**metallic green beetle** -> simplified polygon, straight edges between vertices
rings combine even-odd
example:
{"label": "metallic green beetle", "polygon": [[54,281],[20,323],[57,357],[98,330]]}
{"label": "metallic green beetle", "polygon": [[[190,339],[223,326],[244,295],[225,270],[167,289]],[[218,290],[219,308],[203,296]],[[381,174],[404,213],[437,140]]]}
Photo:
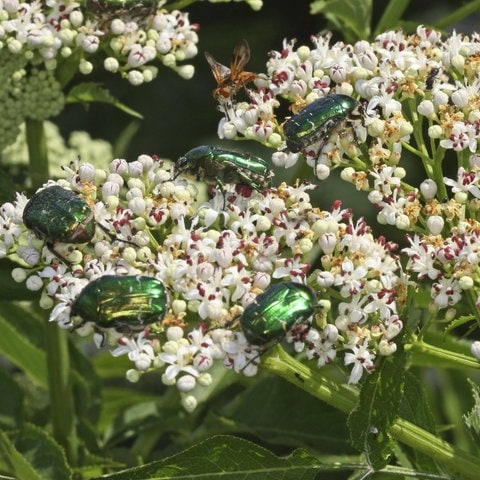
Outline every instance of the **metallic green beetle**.
{"label": "metallic green beetle", "polygon": [[84,199],[74,192],[57,185],[53,185],[45,188],[34,194],[25,206],[23,214],[23,221],[26,227],[34,232],[36,236],[44,240],[52,251],[55,242],[61,242],[77,244],[89,242],[93,237],[95,233],[96,224],[93,212]]}
{"label": "metallic green beetle", "polygon": [[362,114],[357,110],[361,106],[360,102],[349,96],[340,94],[330,94],[315,101],[308,105],[299,112],[291,117],[284,123],[283,128],[288,149],[292,152],[297,152],[323,139],[326,141],[331,133],[337,128],[349,120],[355,118],[361,118]]}
{"label": "metallic green beetle", "polygon": [[256,190],[260,191],[270,186],[272,173],[267,162],[261,158],[245,153],[231,151],[211,146],[200,146],[190,150],[183,156],[178,159],[174,167],[174,178],[183,173],[187,173],[195,175],[198,180],[216,183],[223,192],[223,183],[232,184],[246,185]]}
{"label": "metallic green beetle", "polygon": [[167,291],[162,282],[156,278],[143,276],[126,276],[104,275],[86,285],[71,307],[71,317],[79,317],[83,320],[77,327],[87,322],[92,322],[99,328],[114,328],[118,331],[123,332],[137,331],[142,330],[145,326],[162,320],[168,310],[169,302]]}
{"label": "metallic green beetle", "polygon": [[282,341],[288,331],[292,330],[296,326],[306,322],[314,313],[315,309],[318,305],[316,294],[308,285],[288,281],[271,285],[265,292],[257,296],[255,300],[246,307],[240,318],[240,325],[247,340],[250,344],[262,347],[265,351],[269,346]]}

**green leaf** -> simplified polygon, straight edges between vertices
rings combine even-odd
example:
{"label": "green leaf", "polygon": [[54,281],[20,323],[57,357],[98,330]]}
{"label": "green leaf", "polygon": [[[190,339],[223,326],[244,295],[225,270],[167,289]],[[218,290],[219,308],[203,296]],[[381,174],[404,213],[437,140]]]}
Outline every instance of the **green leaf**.
{"label": "green leaf", "polygon": [[39,480],[67,480],[71,478],[71,472],[66,462],[63,450],[60,447],[43,429],[30,424],[25,424],[21,430],[9,438],[6,434],[0,433],[0,451],[6,462],[9,466],[12,474],[20,479]]}
{"label": "green leaf", "polygon": [[16,308],[17,315],[14,317],[8,314],[12,311],[6,308],[11,306],[9,306],[6,302],[2,307],[2,315],[0,317],[0,330],[2,333],[0,336],[0,353],[16,366],[21,369],[42,386],[47,386],[46,357],[44,352],[32,343],[29,338],[24,335],[16,328],[12,324],[12,322],[22,322],[22,314],[27,318],[32,315],[29,311]]}
{"label": "green leaf", "polygon": [[277,457],[269,451],[248,441],[236,437],[219,435],[204,441],[174,456],[164,460],[110,475],[103,476],[97,478],[115,480],[156,479],[156,480],[169,479],[190,479],[201,478],[210,479],[219,478],[233,480],[313,480],[323,465],[304,450],[297,450],[287,457]]}
{"label": "green leaf", "polygon": [[449,325],[445,328],[445,333],[449,333],[455,329],[469,323],[474,322],[475,322],[476,325],[476,319],[474,315],[470,315],[466,316],[461,316],[451,321]]}
{"label": "green leaf", "polygon": [[404,13],[411,1],[412,0],[390,0],[387,6],[383,8],[383,12],[382,16],[375,29],[374,35],[376,36],[383,32],[394,29],[398,28],[401,20]]}
{"label": "green leaf", "polygon": [[0,461],[1,471],[10,475],[15,475],[15,478],[34,480],[41,480],[41,478],[34,470],[29,463],[16,449],[14,444],[5,432],[0,432]]}
{"label": "green leaf", "polygon": [[469,428],[476,443],[479,448],[480,446],[480,387],[473,382],[472,380],[468,379],[469,382],[472,389],[472,393],[474,400],[474,405],[472,409],[469,413],[464,416],[465,423]]}
{"label": "green leaf", "polygon": [[113,150],[114,158],[124,158],[127,154],[128,148],[131,143],[133,138],[138,131],[141,125],[141,121],[133,120],[119,133],[115,142],[113,146]]}
{"label": "green leaf", "polygon": [[124,104],[118,101],[108,90],[97,83],[91,82],[86,82],[73,87],[68,94],[66,99],[67,103],[84,103],[101,102],[110,104],[130,115],[137,118],[142,119],[142,115]]}
{"label": "green leaf", "polygon": [[271,445],[278,445],[294,447],[307,447],[323,454],[355,453],[350,446],[345,414],[327,405],[290,383],[286,382],[281,378],[269,376],[255,382],[249,389],[235,396],[233,401],[221,409],[221,417],[210,416],[207,420],[205,426],[211,428],[215,425],[217,429],[223,426],[224,432],[237,433],[243,432],[255,436]]}
{"label": "green leaf", "polygon": [[310,14],[323,14],[343,35],[346,41],[352,42],[356,40],[369,38],[372,13],[372,0],[316,0],[310,4]]}
{"label": "green leaf", "polygon": [[[404,394],[401,403],[399,412],[401,417],[407,420],[431,433],[436,433],[435,420],[429,405],[425,390],[416,375],[412,374],[411,372],[407,372],[405,379],[405,383]],[[402,449],[407,452],[409,461],[412,464],[421,471],[442,473],[437,464],[434,460],[415,449],[402,445]]]}
{"label": "green leaf", "polygon": [[71,364],[72,374],[72,378],[74,387],[75,403],[78,415],[85,419],[87,418],[91,423],[96,423],[99,419],[101,407],[101,393],[102,383],[96,372],[91,360],[80,350],[72,339],[69,340],[69,356]]}
{"label": "green leaf", "polygon": [[404,387],[404,377],[406,365],[406,356],[404,352],[398,351],[392,356],[384,359],[375,372],[368,377],[360,393],[360,399],[356,408],[351,414],[348,421],[353,445],[367,456],[368,461],[374,470],[378,470],[386,466],[394,446],[387,432],[389,428],[397,418]]}
{"label": "green leaf", "polygon": [[5,395],[0,395],[0,428],[12,429],[17,428],[23,417],[23,393],[16,382],[12,379],[12,373],[7,371],[3,368],[0,368],[0,391],[9,393]]}

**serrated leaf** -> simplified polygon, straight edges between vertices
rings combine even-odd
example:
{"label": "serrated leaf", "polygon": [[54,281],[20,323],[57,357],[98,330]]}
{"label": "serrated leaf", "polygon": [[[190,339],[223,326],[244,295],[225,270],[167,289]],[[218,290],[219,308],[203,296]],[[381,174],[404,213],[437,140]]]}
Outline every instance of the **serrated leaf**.
{"label": "serrated leaf", "polygon": [[471,380],[467,379],[469,382],[472,389],[472,393],[474,401],[474,405],[472,409],[468,414],[464,415],[464,419],[466,424],[469,428],[476,443],[480,448],[480,387]]}
{"label": "serrated leaf", "polygon": [[129,480],[148,479],[165,480],[205,478],[211,479],[220,478],[227,480],[313,480],[318,472],[322,468],[322,464],[304,450],[297,450],[287,457],[278,457],[269,451],[253,443],[236,437],[219,435],[204,441],[168,459],[97,478],[113,480]]}
{"label": "serrated leaf", "polygon": [[0,451],[7,456],[12,473],[19,479],[40,480],[67,480],[71,478],[71,471],[67,464],[63,451],[59,445],[42,429],[30,424],[24,424],[21,430],[15,435],[10,438],[3,434],[0,434]]}
{"label": "serrated leaf", "polygon": [[[420,427],[431,433],[436,433],[435,420],[428,403],[427,396],[422,384],[416,376],[410,372],[406,372],[404,394],[401,403],[399,413],[401,417]],[[412,449],[402,444],[402,449],[407,453],[411,464],[421,471],[441,473],[436,462],[434,460],[415,449]]]}
{"label": "serrated leaf", "polygon": [[445,330],[445,333],[448,333],[457,328],[471,322],[476,322],[476,318],[472,315],[467,315],[469,316],[462,316],[451,321]]}
{"label": "serrated leaf", "polygon": [[71,89],[66,98],[67,103],[86,103],[99,102],[111,104],[120,110],[136,118],[143,119],[142,115],[119,101],[111,94],[109,90],[101,86],[100,84],[92,82],[86,82],[75,86]]}
{"label": "serrated leaf", "polygon": [[372,14],[372,0],[316,0],[310,4],[310,14],[317,14],[321,13],[341,31],[347,41],[354,41],[360,39],[367,39],[370,35],[370,29]]}
{"label": "serrated leaf", "polygon": [[387,432],[397,417],[401,399],[403,394],[406,359],[405,353],[399,350],[392,356],[384,359],[375,372],[369,376],[361,389],[359,403],[348,419],[352,443],[355,447],[366,455],[369,463],[375,471],[386,466],[394,445]]}
{"label": "serrated leaf", "polygon": [[4,432],[0,432],[0,465],[2,465],[2,471],[11,475],[15,475],[15,477],[20,479],[27,478],[30,480],[42,480],[31,467],[28,462],[16,449],[14,444],[8,436]]}

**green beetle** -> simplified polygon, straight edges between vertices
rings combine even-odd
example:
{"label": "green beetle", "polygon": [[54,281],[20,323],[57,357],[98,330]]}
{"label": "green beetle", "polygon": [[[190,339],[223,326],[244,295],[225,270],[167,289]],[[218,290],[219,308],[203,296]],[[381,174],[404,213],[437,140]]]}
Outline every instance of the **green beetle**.
{"label": "green beetle", "polygon": [[240,318],[240,325],[247,340],[250,344],[262,347],[263,352],[271,346],[282,341],[288,331],[292,330],[296,326],[306,322],[314,313],[318,305],[316,294],[309,286],[299,283],[288,281],[271,285],[266,291],[257,296],[255,300],[246,307]]}
{"label": "green beetle", "polygon": [[271,183],[272,173],[267,162],[261,158],[249,154],[227,150],[211,146],[200,146],[190,150],[183,156],[178,159],[174,166],[174,178],[181,174],[187,173],[195,175],[198,180],[216,183],[220,190],[224,193],[223,183],[245,185],[259,191],[269,187]]}
{"label": "green beetle", "polygon": [[169,307],[169,300],[167,291],[163,283],[154,277],[140,276],[126,276],[104,275],[86,285],[72,305],[71,310],[71,318],[80,317],[82,321],[76,326],[77,328],[87,322],[91,322],[101,329],[113,328],[120,332],[140,331],[150,324],[159,322],[164,318]]}
{"label": "green beetle", "polygon": [[58,255],[53,248],[56,241],[60,242],[77,244],[90,242],[95,234],[96,224],[93,212],[90,207],[83,198],[74,192],[53,184],[35,193],[25,206],[23,213],[23,221],[26,227],[35,233],[37,237],[44,240],[51,251]]}
{"label": "green beetle", "polygon": [[323,139],[326,141],[331,134],[339,127],[350,119],[362,117],[360,102],[349,96],[341,94],[331,94],[324,97],[320,98],[308,105],[299,112],[288,119],[283,126],[287,147],[292,152],[297,152]]}

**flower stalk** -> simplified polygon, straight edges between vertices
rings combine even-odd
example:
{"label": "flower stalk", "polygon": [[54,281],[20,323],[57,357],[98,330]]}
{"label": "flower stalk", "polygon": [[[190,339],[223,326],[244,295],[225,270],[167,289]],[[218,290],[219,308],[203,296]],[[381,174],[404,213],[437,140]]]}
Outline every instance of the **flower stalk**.
{"label": "flower stalk", "polygon": [[48,380],[48,384],[50,400],[50,417],[53,431],[53,435],[56,440],[63,448],[71,466],[77,465],[78,457],[78,440],[75,425],[75,416],[72,384],[71,379],[70,357],[69,353],[67,332],[63,331],[57,327],[56,323],[49,322],[45,317],[45,337],[47,358]]}
{"label": "flower stalk", "polygon": [[29,158],[29,166],[32,185],[35,189],[39,187],[49,179],[49,166],[47,146],[44,126],[44,122],[41,120],[26,119],[25,123],[26,131],[26,136]]}
{"label": "flower stalk", "polygon": [[[263,356],[262,363],[265,369],[272,373],[281,377],[315,397],[336,408],[348,414],[355,408],[358,399],[359,393],[357,388],[344,385],[324,376],[320,371],[316,371],[286,353],[281,347],[276,347]],[[448,466],[452,471],[456,471],[465,478],[473,480],[477,478],[480,465],[479,458],[453,446],[427,431],[401,418],[397,418],[387,431],[394,439],[411,447],[415,450],[423,453],[431,458]]]}

